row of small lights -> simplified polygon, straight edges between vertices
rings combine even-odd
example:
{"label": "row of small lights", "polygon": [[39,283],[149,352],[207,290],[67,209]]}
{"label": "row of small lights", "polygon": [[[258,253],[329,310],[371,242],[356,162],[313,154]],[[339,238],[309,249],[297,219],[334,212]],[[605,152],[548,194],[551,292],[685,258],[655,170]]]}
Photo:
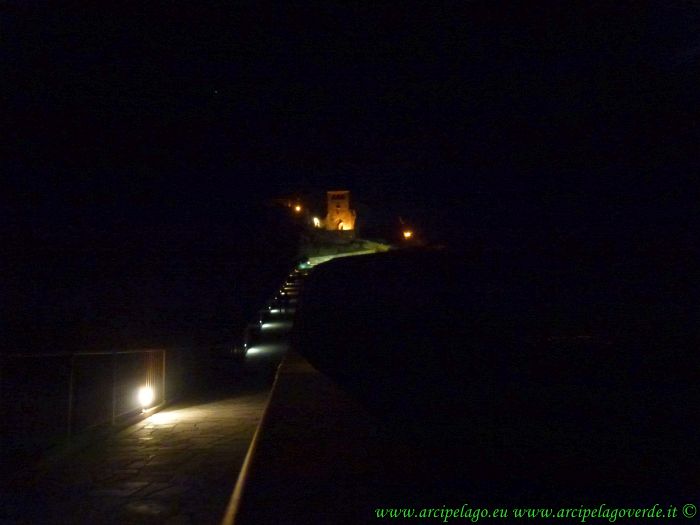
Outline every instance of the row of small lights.
{"label": "row of small lights", "polygon": [[[142,408],[142,411],[146,411],[150,407],[151,407],[155,399],[155,392],[153,388],[149,386],[141,386],[137,392],[137,399]],[[294,212],[298,214],[302,212],[303,208],[300,204],[296,203],[293,207]],[[314,224],[316,227],[320,227],[320,221],[317,217],[313,217]],[[285,296],[285,291],[281,293]]]}

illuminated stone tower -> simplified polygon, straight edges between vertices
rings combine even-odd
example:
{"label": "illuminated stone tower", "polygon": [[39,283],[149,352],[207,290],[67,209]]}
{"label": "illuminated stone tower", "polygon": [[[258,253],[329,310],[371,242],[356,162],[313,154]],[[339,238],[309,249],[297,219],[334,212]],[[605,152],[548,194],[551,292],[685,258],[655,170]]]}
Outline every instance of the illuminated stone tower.
{"label": "illuminated stone tower", "polygon": [[353,231],[355,228],[355,221],[356,215],[355,211],[350,209],[350,191],[342,190],[344,191],[327,191],[327,213],[325,223],[326,230],[333,231]]}

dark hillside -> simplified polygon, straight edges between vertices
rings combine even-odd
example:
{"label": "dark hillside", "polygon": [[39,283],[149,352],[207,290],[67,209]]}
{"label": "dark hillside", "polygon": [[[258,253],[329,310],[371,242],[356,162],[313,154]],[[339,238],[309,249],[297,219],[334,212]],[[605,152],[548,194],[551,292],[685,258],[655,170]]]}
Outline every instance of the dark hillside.
{"label": "dark hillside", "polygon": [[636,494],[675,495],[696,485],[698,468],[698,429],[691,411],[698,401],[696,306],[687,283],[691,261],[680,256],[661,261],[638,254],[579,253],[565,256],[552,250],[545,252],[467,254],[444,251],[408,251],[335,260],[317,268],[307,280],[295,328],[295,348],[362,402],[401,443],[407,443],[421,474],[413,481],[415,490],[482,490],[481,497],[561,497],[631,497]]}
{"label": "dark hillside", "polygon": [[186,222],[115,228],[93,235],[79,230],[74,238],[50,236],[46,241],[16,241],[7,260],[3,294],[3,350],[16,352],[98,350],[129,347],[206,345],[225,342],[240,334],[246,321],[266,298],[272,285],[285,275],[296,256],[298,237],[295,224],[281,210],[249,206],[245,216],[238,210],[193,227]]}

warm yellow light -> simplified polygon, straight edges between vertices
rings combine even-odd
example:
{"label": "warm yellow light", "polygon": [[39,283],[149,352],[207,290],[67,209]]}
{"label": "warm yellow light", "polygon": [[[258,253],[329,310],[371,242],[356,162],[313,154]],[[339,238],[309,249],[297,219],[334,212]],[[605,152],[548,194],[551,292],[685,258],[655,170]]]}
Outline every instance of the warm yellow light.
{"label": "warm yellow light", "polygon": [[178,417],[176,415],[172,410],[168,412],[159,412],[151,416],[149,420],[150,423],[159,424],[170,424],[174,423],[178,421]]}
{"label": "warm yellow light", "polygon": [[143,408],[146,408],[152,404],[154,399],[154,393],[153,388],[148,386],[144,386],[138,389],[138,399]]}
{"label": "warm yellow light", "polygon": [[321,227],[320,219],[317,217],[313,217],[313,221],[314,227],[319,228]]}
{"label": "warm yellow light", "polygon": [[302,208],[303,207],[299,204],[298,204],[294,206],[294,211],[297,213],[301,212]]}
{"label": "warm yellow light", "polygon": [[412,238],[413,234],[414,233],[410,230],[404,230],[403,232],[403,236],[405,240]]}

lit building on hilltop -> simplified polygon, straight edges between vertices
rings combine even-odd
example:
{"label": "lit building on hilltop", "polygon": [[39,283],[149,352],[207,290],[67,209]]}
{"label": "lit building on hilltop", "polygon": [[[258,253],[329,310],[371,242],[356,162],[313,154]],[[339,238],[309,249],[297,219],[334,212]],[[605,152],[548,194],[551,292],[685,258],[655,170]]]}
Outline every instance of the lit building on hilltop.
{"label": "lit building on hilltop", "polygon": [[329,231],[351,231],[355,230],[355,224],[356,214],[354,210],[350,209],[350,192],[346,190],[339,191],[327,191],[327,213],[325,221],[325,228]]}

